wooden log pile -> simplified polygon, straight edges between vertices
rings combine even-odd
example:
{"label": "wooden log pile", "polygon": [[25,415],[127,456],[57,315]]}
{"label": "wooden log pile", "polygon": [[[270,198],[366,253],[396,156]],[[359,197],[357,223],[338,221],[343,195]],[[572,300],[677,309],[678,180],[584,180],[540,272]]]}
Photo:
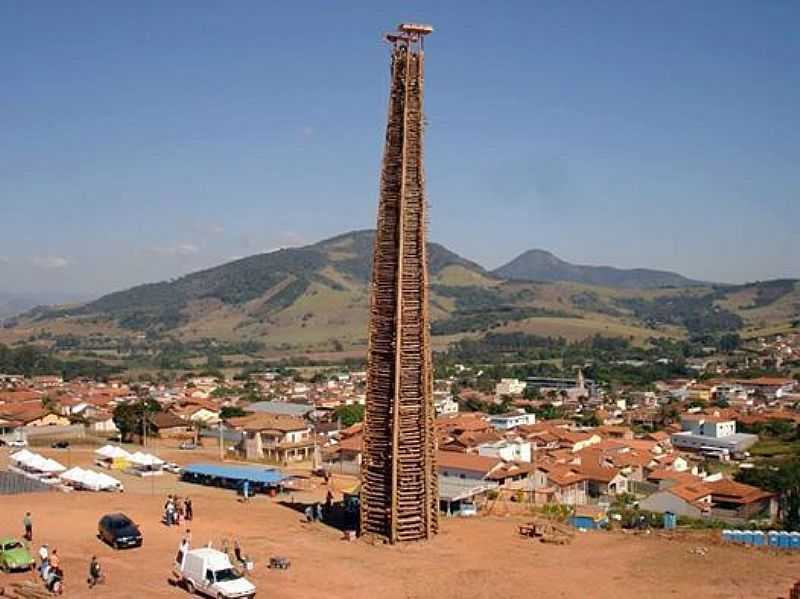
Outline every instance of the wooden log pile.
{"label": "wooden log pile", "polygon": [[423,161],[423,118],[424,56],[420,49],[401,44],[395,46],[392,53],[392,78],[381,180],[377,230],[374,250],[371,291],[366,411],[360,506],[362,533],[376,535],[391,542],[427,539],[437,532],[438,504],[434,444],[434,417],[429,323],[426,242],[426,206]]}

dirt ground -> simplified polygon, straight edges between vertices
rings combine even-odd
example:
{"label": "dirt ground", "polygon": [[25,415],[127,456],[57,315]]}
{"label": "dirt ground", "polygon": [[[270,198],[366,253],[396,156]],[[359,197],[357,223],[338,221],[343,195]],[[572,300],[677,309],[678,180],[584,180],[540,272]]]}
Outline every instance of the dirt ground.
{"label": "dirt ground", "polygon": [[[522,519],[497,517],[443,520],[439,537],[426,544],[392,547],[342,541],[340,532],[321,524],[306,524],[299,513],[280,504],[281,498],[258,497],[243,505],[232,492],[179,483],[173,474],[152,482],[121,474],[126,490],[124,494],[44,493],[0,497],[0,535],[21,535],[23,512],[32,511],[34,526],[34,549],[44,542],[59,550],[66,574],[66,597],[150,598],[187,596],[186,592],[167,584],[172,562],[185,527],[168,528],[159,523],[165,495],[173,492],[193,498],[195,518],[191,525],[194,547],[211,542],[219,548],[223,539],[239,538],[245,553],[256,563],[250,577],[259,589],[259,596],[290,599],[358,598],[514,598],[518,597],[557,598],[770,598],[785,597],[800,574],[800,556],[771,554],[756,550],[716,544],[713,536],[691,535],[680,540],[600,532],[579,533],[572,546],[551,546],[518,537],[515,529]],[[99,516],[112,511],[123,511],[140,524],[144,535],[144,547],[116,552],[95,538]],[[107,576],[107,584],[88,590],[85,583],[89,559],[96,554]],[[271,571],[265,566],[270,556],[287,556],[292,563],[288,571]],[[88,465],[91,460],[91,450],[72,449],[69,456],[70,465]],[[295,494],[296,500],[321,500],[326,489],[315,482],[316,488]],[[162,450],[160,456],[183,463],[197,461],[201,456]],[[0,575],[0,587],[33,574]],[[42,450],[67,465],[66,451]],[[336,477],[332,483],[339,490],[352,481]],[[692,552],[698,545],[709,548],[704,558]],[[6,451],[0,452],[0,468],[4,467]]]}

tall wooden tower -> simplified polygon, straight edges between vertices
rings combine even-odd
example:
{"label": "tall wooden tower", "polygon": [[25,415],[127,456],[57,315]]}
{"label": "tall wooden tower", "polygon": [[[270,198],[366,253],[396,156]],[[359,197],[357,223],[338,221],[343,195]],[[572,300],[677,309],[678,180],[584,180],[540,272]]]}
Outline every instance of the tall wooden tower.
{"label": "tall wooden tower", "polygon": [[380,186],[379,208],[372,269],[367,390],[360,512],[362,534],[380,536],[391,543],[429,539],[438,531],[438,490],[435,460],[434,413],[432,390],[432,370],[429,327],[426,240],[426,204],[423,162],[423,138],[424,38],[433,28],[424,25],[404,24],[385,38],[392,44],[390,99]]}

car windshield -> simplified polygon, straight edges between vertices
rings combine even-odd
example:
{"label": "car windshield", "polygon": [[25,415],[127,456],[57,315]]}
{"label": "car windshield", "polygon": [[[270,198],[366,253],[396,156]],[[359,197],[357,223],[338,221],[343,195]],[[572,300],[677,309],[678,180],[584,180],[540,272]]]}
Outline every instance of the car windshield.
{"label": "car windshield", "polygon": [[112,521],[112,525],[111,523],[112,528],[120,529],[129,527],[131,524],[130,520],[125,519],[119,519]]}
{"label": "car windshield", "polygon": [[17,549],[21,549],[22,545],[18,542],[14,541],[16,542],[11,542],[4,545],[3,548],[4,551],[11,551]]}
{"label": "car windshield", "polygon": [[217,570],[215,573],[217,583],[218,582],[222,582],[234,580],[241,578],[238,572],[231,568],[221,570]]}

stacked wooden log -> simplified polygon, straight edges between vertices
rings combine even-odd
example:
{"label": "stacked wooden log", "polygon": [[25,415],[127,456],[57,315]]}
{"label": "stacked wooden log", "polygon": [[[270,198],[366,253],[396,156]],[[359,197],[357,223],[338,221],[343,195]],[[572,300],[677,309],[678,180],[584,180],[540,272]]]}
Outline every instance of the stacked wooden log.
{"label": "stacked wooden log", "polygon": [[370,313],[368,378],[360,509],[362,533],[378,535],[392,542],[426,539],[436,533],[438,522],[438,496],[434,458],[434,418],[427,288],[426,207],[423,163],[423,55],[420,49],[401,44],[394,47],[392,55],[392,79],[381,181],[377,229],[373,260]]}

